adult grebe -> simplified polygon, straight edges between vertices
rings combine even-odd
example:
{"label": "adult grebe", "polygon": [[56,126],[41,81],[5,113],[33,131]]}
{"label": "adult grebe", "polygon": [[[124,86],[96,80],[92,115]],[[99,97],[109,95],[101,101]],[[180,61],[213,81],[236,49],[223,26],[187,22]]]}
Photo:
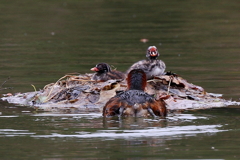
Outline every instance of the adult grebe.
{"label": "adult grebe", "polygon": [[146,84],[146,75],[144,71],[140,69],[135,69],[130,71],[127,78],[128,89],[125,91],[119,93],[115,96],[110,99],[106,104],[103,109],[103,116],[108,117],[117,115],[120,116],[133,116],[135,117],[148,116],[150,115],[154,117],[160,116],[161,117],[165,117],[167,114],[167,110],[164,101],[161,99],[157,100],[152,96],[143,91],[145,90]]}

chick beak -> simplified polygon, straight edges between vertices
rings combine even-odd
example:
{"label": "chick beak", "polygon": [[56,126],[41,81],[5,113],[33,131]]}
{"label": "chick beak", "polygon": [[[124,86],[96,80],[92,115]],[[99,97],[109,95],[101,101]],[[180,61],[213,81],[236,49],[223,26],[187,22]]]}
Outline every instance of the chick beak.
{"label": "chick beak", "polygon": [[94,67],[89,70],[94,71],[96,72],[100,70],[96,67]]}
{"label": "chick beak", "polygon": [[149,50],[150,56],[154,57],[158,55],[158,53],[156,49],[154,48],[150,48]]}
{"label": "chick beak", "polygon": [[154,57],[158,55],[157,52],[150,52],[150,56]]}

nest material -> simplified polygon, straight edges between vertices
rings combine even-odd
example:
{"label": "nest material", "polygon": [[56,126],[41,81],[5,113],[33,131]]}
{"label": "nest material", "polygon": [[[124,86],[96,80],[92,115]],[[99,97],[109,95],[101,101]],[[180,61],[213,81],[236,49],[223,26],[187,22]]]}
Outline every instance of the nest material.
{"label": "nest material", "polygon": [[[74,113],[82,111],[86,112],[87,111],[91,112],[94,111],[102,111],[102,108],[107,101],[112,97],[116,95],[116,92],[126,90],[127,86],[126,81],[114,80],[109,80],[105,82],[99,82],[91,80],[92,74],[86,74],[82,75],[66,75],[58,80],[56,83],[52,83],[45,86],[43,90],[32,92],[17,94],[13,96],[5,97],[1,99],[6,100],[11,103],[15,103],[19,104],[32,106],[38,109],[45,111],[61,111]],[[184,79],[176,75],[163,75],[155,78],[147,82],[146,92],[151,95],[154,95],[156,99],[162,98],[166,102],[168,110],[176,110],[203,109],[215,107],[224,107],[230,105],[239,105],[239,102],[225,101],[227,100],[222,99],[222,95],[220,94],[207,93],[202,87],[189,83]]]}

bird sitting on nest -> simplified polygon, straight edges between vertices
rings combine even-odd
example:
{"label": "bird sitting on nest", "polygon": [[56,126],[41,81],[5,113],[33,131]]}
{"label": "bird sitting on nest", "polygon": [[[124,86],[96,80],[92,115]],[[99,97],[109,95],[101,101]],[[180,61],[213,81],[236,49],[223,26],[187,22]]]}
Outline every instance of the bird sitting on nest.
{"label": "bird sitting on nest", "polygon": [[126,73],[129,73],[131,70],[136,69],[141,69],[146,73],[147,77],[148,80],[154,78],[155,76],[159,76],[164,74],[166,66],[164,62],[161,60],[156,59],[160,56],[158,55],[160,55],[156,46],[149,46],[146,52],[146,54],[147,60],[142,60],[135,63],[128,69]]}
{"label": "bird sitting on nest", "polygon": [[125,74],[121,72],[116,70],[112,70],[110,66],[106,63],[98,63],[95,67],[91,68],[91,71],[95,71],[96,73],[93,75],[92,80],[101,81],[103,82],[109,80],[113,79],[117,79],[124,80],[125,78]]}

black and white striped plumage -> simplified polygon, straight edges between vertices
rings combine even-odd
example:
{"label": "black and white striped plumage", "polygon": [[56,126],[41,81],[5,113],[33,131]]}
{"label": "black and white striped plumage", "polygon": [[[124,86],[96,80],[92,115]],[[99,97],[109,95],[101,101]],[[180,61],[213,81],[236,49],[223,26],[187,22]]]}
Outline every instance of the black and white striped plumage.
{"label": "black and white striped plumage", "polygon": [[160,55],[156,47],[154,46],[149,46],[146,53],[147,60],[142,60],[135,63],[127,70],[127,73],[134,69],[141,69],[146,73],[147,77],[147,79],[151,79],[155,76],[159,76],[164,74],[166,66],[164,62],[161,60],[157,60],[157,57]]}

